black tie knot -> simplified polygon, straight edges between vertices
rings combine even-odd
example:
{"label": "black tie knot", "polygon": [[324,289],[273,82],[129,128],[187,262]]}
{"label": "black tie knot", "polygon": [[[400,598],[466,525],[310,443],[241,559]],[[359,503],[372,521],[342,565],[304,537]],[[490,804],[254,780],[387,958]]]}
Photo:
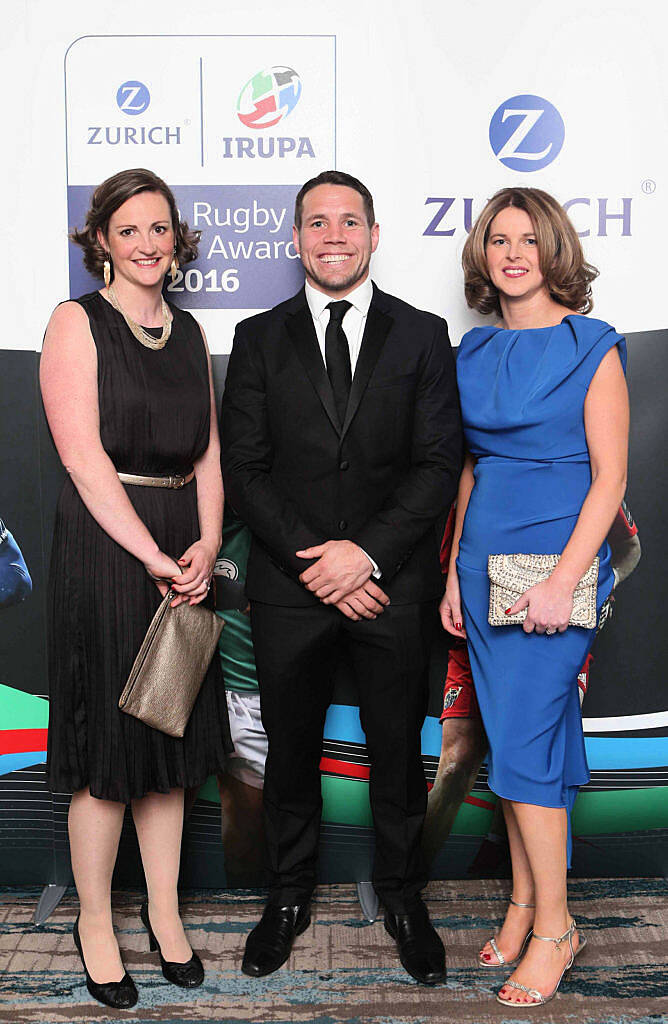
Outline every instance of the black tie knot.
{"label": "black tie knot", "polygon": [[346,300],[332,301],[327,306],[330,312],[330,321],[337,323],[341,323],[347,311],[351,308],[352,304]]}

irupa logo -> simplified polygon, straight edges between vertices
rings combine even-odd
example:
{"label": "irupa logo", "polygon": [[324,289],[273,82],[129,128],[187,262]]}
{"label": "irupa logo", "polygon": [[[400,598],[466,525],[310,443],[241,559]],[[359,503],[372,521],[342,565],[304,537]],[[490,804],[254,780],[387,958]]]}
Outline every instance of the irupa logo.
{"label": "irupa logo", "polygon": [[268,159],[276,157],[281,158],[292,155],[297,158],[308,157],[315,160],[315,154],[311,141],[308,137],[302,137],[298,139],[289,137],[275,137],[271,136],[258,138],[246,137],[226,137],[222,138],[223,146],[222,158],[261,158]]}
{"label": "irupa logo", "polygon": [[[294,69],[284,66],[275,66],[255,73],[243,87],[237,100],[237,117],[245,127],[257,131],[275,127],[292,113],[302,94],[302,85],[300,77]],[[265,136],[223,137],[223,158],[256,158],[269,159],[290,157],[315,159],[315,152],[309,137]]]}
{"label": "irupa logo", "polygon": [[[145,125],[125,124],[110,126],[88,126],[87,145],[181,145],[181,126]],[[148,86],[137,80],[128,80],[119,86],[116,93],[116,103],[120,112],[129,117],[135,117],[145,112],[150,105],[151,97]]]}
{"label": "irupa logo", "polygon": [[534,95],[525,94],[512,97],[500,105],[492,116],[489,128],[490,146],[500,162],[510,169],[522,172],[530,172],[540,170],[552,162],[558,155],[563,145],[565,134],[564,122],[557,109],[549,101]]}
{"label": "irupa logo", "polygon": [[296,106],[301,96],[302,84],[298,74],[291,68],[280,66],[256,73],[244,86],[237,101],[237,117],[247,128],[260,129],[274,126],[289,115]]}

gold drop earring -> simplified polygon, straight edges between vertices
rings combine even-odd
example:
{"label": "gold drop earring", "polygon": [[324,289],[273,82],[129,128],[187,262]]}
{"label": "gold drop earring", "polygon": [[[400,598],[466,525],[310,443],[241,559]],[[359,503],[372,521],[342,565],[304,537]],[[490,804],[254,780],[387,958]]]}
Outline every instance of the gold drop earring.
{"label": "gold drop earring", "polygon": [[176,256],[176,247],[175,247],[173,256],[170,267],[170,274],[172,283],[176,283],[179,268],[179,264],[178,260]]}
{"label": "gold drop earring", "polygon": [[105,286],[108,290],[110,286],[111,280],[111,265],[110,256],[108,252],[103,264],[103,274]]}

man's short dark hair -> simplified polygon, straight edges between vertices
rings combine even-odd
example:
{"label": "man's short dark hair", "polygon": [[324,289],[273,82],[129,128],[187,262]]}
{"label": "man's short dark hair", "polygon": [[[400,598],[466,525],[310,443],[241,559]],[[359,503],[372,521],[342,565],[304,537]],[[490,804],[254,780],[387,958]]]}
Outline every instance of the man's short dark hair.
{"label": "man's short dark hair", "polygon": [[302,187],[297,195],[295,202],[294,223],[298,230],[301,229],[303,204],[304,198],[309,191],[321,185],[336,185],[343,186],[353,189],[362,196],[366,218],[370,228],[375,224],[375,216],[373,204],[373,198],[369,190],[360,180],[345,172],[334,170],[328,170],[307,181]]}

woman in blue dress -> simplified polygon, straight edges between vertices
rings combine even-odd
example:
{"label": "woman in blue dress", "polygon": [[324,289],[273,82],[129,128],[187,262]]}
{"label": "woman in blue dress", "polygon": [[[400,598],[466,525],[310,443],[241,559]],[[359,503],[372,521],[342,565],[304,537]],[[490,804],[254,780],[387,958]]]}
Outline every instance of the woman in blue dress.
{"label": "woman in blue dress", "polygon": [[[502,930],[481,949],[479,964],[484,967],[517,966],[497,997],[504,1003],[526,1007],[549,1001],[585,943],[567,907],[566,873],[571,851],[569,816],[579,787],[589,781],[577,688],[577,673],[593,641],[594,631],[570,625],[574,588],[598,554],[600,561],[596,607],[602,606],[614,584],[606,535],[625,491],[628,426],[625,340],[603,321],[586,316],[592,307],[591,282],[598,272],[585,262],[579,239],[565,212],[553,198],[536,188],[503,189],[490,200],[471,231],[463,252],[467,303],[482,313],[497,313],[499,325],[474,328],[461,339],[457,369],[468,454],[460,482],[454,542],[441,615],[445,630],[468,640],[475,687],[489,740],[489,785],[503,803],[512,856],[513,892]],[[523,625],[489,626],[488,554],[561,554],[550,578],[528,589],[507,613],[527,609]]]}

